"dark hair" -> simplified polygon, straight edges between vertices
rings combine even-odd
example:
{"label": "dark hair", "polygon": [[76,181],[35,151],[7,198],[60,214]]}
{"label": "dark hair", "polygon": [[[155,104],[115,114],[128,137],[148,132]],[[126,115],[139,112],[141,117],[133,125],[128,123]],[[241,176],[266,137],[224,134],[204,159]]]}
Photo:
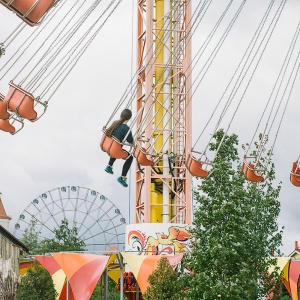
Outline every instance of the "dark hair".
{"label": "dark hair", "polygon": [[122,124],[125,120],[129,120],[132,116],[132,113],[130,109],[125,109],[121,112],[120,119],[115,121],[114,121],[110,127],[106,129],[106,135],[109,137],[111,137],[114,130]]}
{"label": "dark hair", "polygon": [[126,120],[128,120],[132,117],[132,113],[130,109],[125,109],[121,112],[120,119]]}

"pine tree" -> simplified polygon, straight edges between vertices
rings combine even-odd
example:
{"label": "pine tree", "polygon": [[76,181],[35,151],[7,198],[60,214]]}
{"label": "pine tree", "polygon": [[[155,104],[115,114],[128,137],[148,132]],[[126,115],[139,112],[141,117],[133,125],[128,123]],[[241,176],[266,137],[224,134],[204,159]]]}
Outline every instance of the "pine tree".
{"label": "pine tree", "polygon": [[[187,287],[186,294],[186,299],[209,299],[236,300],[259,299],[271,291],[278,278],[277,270],[268,275],[269,267],[276,264],[276,259],[271,259],[271,255],[275,252],[279,255],[279,248],[281,244],[282,232],[278,230],[277,220],[280,210],[280,204],[278,199],[281,186],[273,187],[271,182],[275,179],[274,166],[271,162],[271,168],[267,178],[264,182],[259,184],[246,181],[240,165],[238,165],[239,158],[237,148],[238,142],[237,135],[225,136],[215,161],[214,172],[198,186],[195,192],[195,199],[198,203],[198,207],[194,215],[194,228],[190,231],[196,240],[192,247],[192,252],[186,263],[189,269],[192,270],[191,274],[184,276]],[[224,134],[222,130],[214,134],[214,140],[210,145],[210,150],[215,152]],[[273,290],[274,294],[276,300],[276,290]]]}
{"label": "pine tree", "polygon": [[170,300],[183,299],[182,296],[183,287],[180,283],[177,271],[173,269],[166,257],[163,257],[159,260],[157,269],[150,275],[148,279],[149,285],[146,290],[143,294],[143,300]]}

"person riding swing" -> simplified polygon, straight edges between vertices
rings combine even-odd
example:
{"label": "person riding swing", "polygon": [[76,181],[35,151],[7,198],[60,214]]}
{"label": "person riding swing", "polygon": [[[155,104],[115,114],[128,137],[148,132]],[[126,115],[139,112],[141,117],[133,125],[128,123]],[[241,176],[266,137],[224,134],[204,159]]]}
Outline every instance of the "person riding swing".
{"label": "person riding swing", "polygon": [[[127,124],[130,119],[131,119],[132,115],[132,113],[130,109],[125,109],[121,112],[120,119],[115,121],[114,121],[110,127],[106,130],[106,134],[108,137],[112,137],[112,136],[116,138],[120,141],[122,142],[125,138],[126,136],[126,142],[130,143],[128,144],[133,144],[134,141],[132,133],[129,126]],[[127,187],[128,187],[128,185],[126,181],[127,179],[126,177],[129,170],[131,166],[133,159],[133,157],[130,153],[129,155],[126,159],[123,165],[121,176],[117,178],[117,180],[122,186]],[[106,173],[113,174],[113,165],[116,160],[116,158],[110,157],[108,164],[105,169]]]}

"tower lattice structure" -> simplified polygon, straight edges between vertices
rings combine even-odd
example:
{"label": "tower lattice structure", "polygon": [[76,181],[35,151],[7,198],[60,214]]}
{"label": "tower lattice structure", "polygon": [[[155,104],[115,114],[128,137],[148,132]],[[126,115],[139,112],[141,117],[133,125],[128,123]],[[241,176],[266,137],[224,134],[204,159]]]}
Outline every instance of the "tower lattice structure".
{"label": "tower lattice structure", "polygon": [[137,128],[142,121],[147,124],[142,136],[147,146],[152,140],[154,149],[164,149],[161,159],[154,168],[137,166],[136,174],[135,223],[174,223],[191,224],[192,189],[191,176],[187,170],[185,164],[188,150],[191,149],[192,95],[191,82],[191,1],[149,0],[138,0],[137,21],[137,65],[138,69],[137,88],[137,110],[144,106],[143,113],[146,117],[146,121],[141,117],[137,122]]}

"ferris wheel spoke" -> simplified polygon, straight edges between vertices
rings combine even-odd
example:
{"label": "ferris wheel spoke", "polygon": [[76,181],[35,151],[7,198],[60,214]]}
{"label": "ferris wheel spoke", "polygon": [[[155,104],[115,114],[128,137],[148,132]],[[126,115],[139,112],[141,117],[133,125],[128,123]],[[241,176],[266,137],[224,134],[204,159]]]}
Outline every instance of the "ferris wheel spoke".
{"label": "ferris wheel spoke", "polygon": [[[50,196],[52,201],[56,208],[62,212],[64,216],[64,220],[65,218],[65,213],[64,209],[61,209],[63,206],[59,204],[62,204],[61,197],[60,197],[59,201],[55,201],[54,198],[54,194],[53,196],[52,191],[50,191],[48,192]],[[60,190],[58,190],[58,193],[60,193]]]}
{"label": "ferris wheel spoke", "polygon": [[[83,219],[81,224],[83,224],[86,220],[87,219],[94,204],[94,200],[95,201],[97,197],[97,193],[93,199],[93,201],[91,201],[89,207],[87,207],[87,203],[89,202],[84,202],[86,207],[86,213]],[[81,225],[78,229],[79,230],[81,229]],[[93,191],[90,193],[93,195],[92,193]]]}
{"label": "ferris wheel spoke", "polygon": [[[27,212],[31,218],[30,221],[33,220],[37,222],[36,224],[39,226],[39,225],[45,227],[47,229],[52,233],[54,233],[54,231],[50,229],[42,219],[38,218],[27,211]],[[27,222],[27,225],[31,225],[31,222]]]}
{"label": "ferris wheel spoke", "polygon": [[[59,196],[59,200],[58,200],[60,204],[60,206],[58,203],[58,206],[62,208],[63,206],[62,194],[62,190],[60,189],[58,190]],[[62,211],[64,219],[66,219],[65,212],[63,209]]]}
{"label": "ferris wheel spoke", "polygon": [[[106,233],[105,237],[105,241],[107,244],[116,239],[117,236],[115,230],[114,232],[110,232],[109,228],[108,230],[103,231],[103,233]],[[94,238],[99,236],[99,234],[95,234],[97,235],[90,236],[90,237],[85,239],[85,241],[87,241],[91,239],[95,239]],[[110,237],[110,239],[107,238]]]}
{"label": "ferris wheel spoke", "polygon": [[74,212],[73,219],[73,223],[75,223],[77,213],[78,201],[80,189],[79,186],[76,190],[76,199],[74,203]]}
{"label": "ferris wheel spoke", "polygon": [[[82,225],[85,222],[90,212],[91,207],[92,209],[93,203],[93,202],[88,200],[89,192],[87,189],[85,197],[85,201],[82,201],[82,202],[78,204],[76,211],[76,212],[83,206],[85,208],[85,212],[84,217],[81,223]],[[87,203],[90,202],[90,206],[88,207],[87,208]],[[76,217],[75,219],[76,215],[75,213],[74,216],[74,221],[75,223]],[[80,231],[81,227],[82,226],[78,227],[79,232]],[[92,192],[91,193],[92,195]]]}
{"label": "ferris wheel spoke", "polygon": [[[41,195],[40,198],[44,204],[45,207],[49,214],[52,218],[55,223],[56,223],[57,227],[60,225],[58,224],[56,218],[53,218],[53,214],[50,210],[48,204],[47,206],[44,200],[45,199],[47,199],[47,193],[46,195],[45,193]],[[53,201],[52,204],[53,206]]]}
{"label": "ferris wheel spoke", "polygon": [[86,237],[86,235],[80,238],[84,241],[85,245],[96,245],[99,241],[103,240],[106,241],[106,237],[105,239],[106,234],[105,231],[101,231],[101,233],[92,233],[89,229],[88,231],[86,231],[90,234]]}
{"label": "ferris wheel spoke", "polygon": [[[98,233],[93,236],[96,236],[101,235],[102,233],[113,234],[111,233],[112,229],[113,229],[115,236],[117,233],[117,232],[116,228],[122,225],[122,226],[125,224],[119,224],[117,225],[109,228],[103,229],[104,230],[100,233]],[[87,238],[86,240],[88,240]]]}
{"label": "ferris wheel spoke", "polygon": [[[109,209],[105,211],[102,215],[103,216],[101,216],[97,219],[100,219],[101,220],[104,215],[105,215],[110,211],[112,211],[110,210],[114,207],[110,206],[112,207],[109,207]],[[92,224],[93,227],[96,223],[97,224],[98,221],[97,220]]]}
{"label": "ferris wheel spoke", "polygon": [[[29,203],[20,215],[15,227],[14,234],[21,239],[34,220],[36,229],[39,235],[39,241],[55,238],[55,230],[60,227],[63,220],[67,220],[69,228],[77,228],[78,236],[85,244],[88,251],[105,251],[115,245],[124,245],[125,237],[124,229],[125,219],[118,208],[107,198],[103,195],[93,190],[76,186],[65,186],[51,190],[40,195]],[[118,224],[118,217],[120,219]]]}

